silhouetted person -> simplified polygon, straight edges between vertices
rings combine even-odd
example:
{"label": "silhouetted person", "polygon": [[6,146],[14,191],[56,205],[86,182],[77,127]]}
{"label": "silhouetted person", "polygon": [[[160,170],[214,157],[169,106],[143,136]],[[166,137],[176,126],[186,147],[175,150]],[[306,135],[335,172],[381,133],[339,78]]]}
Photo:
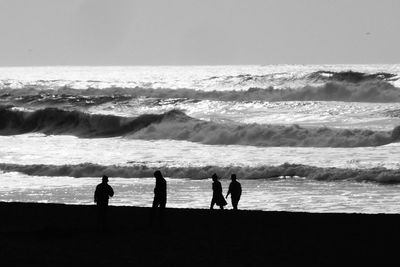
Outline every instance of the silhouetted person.
{"label": "silhouetted person", "polygon": [[106,229],[107,219],[107,215],[109,199],[109,198],[114,196],[114,192],[112,188],[108,183],[108,177],[104,174],[102,178],[102,183],[98,184],[95,191],[94,198],[94,202],[96,203],[97,207],[97,217],[98,227],[104,230]]}
{"label": "silhouetted person", "polygon": [[219,209],[224,209],[224,206],[228,204],[227,203],[222,193],[222,188],[221,183],[217,180],[219,179],[217,175],[214,173],[212,176],[213,183],[212,185],[213,195],[212,197],[210,209],[214,209],[213,208],[215,204],[221,208]]}
{"label": "silhouetted person", "polygon": [[154,198],[152,206],[151,220],[153,221],[154,217],[154,215],[158,209],[159,213],[159,221],[160,225],[163,225],[164,221],[164,213],[166,205],[167,199],[167,184],[165,179],[159,170],[158,170],[154,172],[154,176],[156,180],[156,182],[154,190]]}
{"label": "silhouetted person", "polygon": [[231,200],[234,211],[238,209],[238,205],[241,195],[242,191],[241,184],[237,181],[236,174],[232,174],[231,177],[231,182],[227,193],[226,198],[231,194]]}

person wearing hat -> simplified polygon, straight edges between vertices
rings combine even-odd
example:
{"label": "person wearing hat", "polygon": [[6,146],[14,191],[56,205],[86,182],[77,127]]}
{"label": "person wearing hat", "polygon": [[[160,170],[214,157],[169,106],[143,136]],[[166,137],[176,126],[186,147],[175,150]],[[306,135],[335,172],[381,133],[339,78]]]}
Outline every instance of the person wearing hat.
{"label": "person wearing hat", "polygon": [[102,182],[96,186],[94,197],[94,202],[96,203],[97,207],[97,211],[98,227],[102,229],[103,230],[105,230],[106,226],[107,214],[108,206],[110,197],[113,197],[114,193],[113,189],[108,183],[108,176],[104,175],[103,174],[102,181]]}
{"label": "person wearing hat", "polygon": [[237,210],[238,208],[238,204],[241,196],[242,190],[241,185],[237,180],[236,174],[232,174],[231,177],[231,181],[226,197],[227,199],[230,193],[231,195],[231,202],[234,210]]}
{"label": "person wearing hat", "polygon": [[212,185],[213,195],[212,197],[210,209],[214,209],[213,208],[215,204],[221,208],[219,209],[224,209],[224,206],[228,204],[227,203],[223,195],[222,191],[222,187],[218,177],[215,173],[212,176],[213,183]]}

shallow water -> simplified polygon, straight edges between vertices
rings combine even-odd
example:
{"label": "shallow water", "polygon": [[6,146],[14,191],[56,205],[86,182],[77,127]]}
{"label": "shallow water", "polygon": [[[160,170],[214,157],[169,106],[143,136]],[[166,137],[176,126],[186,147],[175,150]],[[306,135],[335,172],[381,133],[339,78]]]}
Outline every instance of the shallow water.
{"label": "shallow water", "polygon": [[[319,182],[302,179],[295,179],[262,180],[241,180],[243,192],[239,206],[240,209],[257,210],[297,211],[314,212],[372,213],[400,213],[400,185],[381,185],[370,183],[362,183],[345,181],[337,182]],[[0,196],[0,201],[40,202],[45,203],[93,204],[93,195],[95,187],[101,179],[91,178],[49,177],[28,176],[17,173],[1,173]],[[211,188],[212,180],[167,179],[168,187],[168,200],[167,207],[182,208],[193,208],[208,209],[212,195]],[[114,189],[115,195],[110,201],[110,205],[125,206],[151,207],[153,195],[154,178],[132,178],[128,179],[118,178],[110,178],[110,184]],[[229,184],[229,180],[221,180],[225,195]],[[229,200],[227,209],[232,208]]]}

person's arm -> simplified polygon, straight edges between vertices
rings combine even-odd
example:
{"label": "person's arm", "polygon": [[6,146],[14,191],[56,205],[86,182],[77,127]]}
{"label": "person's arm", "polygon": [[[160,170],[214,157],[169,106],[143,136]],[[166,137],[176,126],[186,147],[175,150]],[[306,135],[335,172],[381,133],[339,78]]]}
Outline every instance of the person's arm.
{"label": "person's arm", "polygon": [[225,198],[229,198],[228,197],[231,192],[231,187],[230,185],[227,193],[227,194]]}
{"label": "person's arm", "polygon": [[112,197],[113,197],[114,193],[114,192],[111,186],[109,186],[109,196]]}
{"label": "person's arm", "polygon": [[97,199],[98,197],[97,194],[98,196],[97,186],[94,194],[94,202],[97,203]]}
{"label": "person's arm", "polygon": [[164,180],[162,186],[163,184],[162,190],[162,192],[165,196],[167,193],[167,185],[166,180]]}

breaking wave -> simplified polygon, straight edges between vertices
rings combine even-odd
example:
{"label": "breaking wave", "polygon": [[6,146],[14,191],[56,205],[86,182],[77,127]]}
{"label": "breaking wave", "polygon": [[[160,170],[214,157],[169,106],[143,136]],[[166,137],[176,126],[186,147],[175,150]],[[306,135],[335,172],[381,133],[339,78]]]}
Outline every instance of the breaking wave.
{"label": "breaking wave", "polygon": [[170,89],[129,88],[86,89],[84,90],[79,89],[63,88],[52,90],[36,90],[32,88],[18,89],[4,89],[0,90],[0,103],[14,105],[56,106],[65,105],[80,107],[99,105],[110,102],[115,103],[122,103],[137,98],[166,99],[190,99],[194,101],[206,100],[225,101],[335,101],[358,102],[400,102],[400,89],[385,81],[370,81],[368,80],[358,83],[331,81],[318,86],[310,85],[294,89],[275,89],[274,87],[262,88],[256,87],[241,91],[205,91],[190,89]]}
{"label": "breaking wave", "polygon": [[307,128],[296,125],[287,126],[275,125],[253,124],[220,123],[195,119],[178,110],[172,110],[162,114],[146,114],[133,118],[108,115],[89,114],[77,111],[69,111],[53,108],[48,108],[31,112],[15,110],[11,108],[2,107],[0,111],[0,135],[10,135],[37,132],[52,135],[67,134],[85,138],[98,137],[122,137],[135,139],[154,140],[166,139],[177,140],[182,140],[212,145],[241,145],[264,146],[290,146],[313,147],[351,147],[378,146],[400,141],[400,125],[390,132],[355,129],[338,129],[325,127],[315,128]]}
{"label": "breaking wave", "polygon": [[[350,180],[362,182],[368,181],[382,183],[400,183],[400,170],[395,170],[383,168],[359,169],[324,168],[306,165],[292,164],[287,163],[277,166],[268,166],[248,167],[230,166],[222,167],[218,166],[186,167],[173,167],[161,166],[157,168],[161,170],[166,177],[174,178],[207,179],[214,173],[226,179],[230,177],[230,174],[235,173],[241,179],[269,179],[299,177],[322,181],[329,181]],[[0,170],[7,172],[19,172],[27,175],[36,176],[66,176],[79,178],[80,177],[100,177],[105,174],[111,177],[134,178],[138,178],[153,177],[153,173],[156,168],[151,168],[145,165],[125,166],[110,165],[106,166],[89,163],[85,163],[77,165],[30,165],[4,164],[0,164]]]}
{"label": "breaking wave", "polygon": [[214,76],[207,79],[217,85],[219,84],[223,87],[227,84],[240,88],[260,87],[258,86],[266,87],[273,86],[279,88],[294,88],[300,85],[314,85],[329,82],[361,83],[364,82],[396,82],[399,78],[397,74],[388,73],[384,72],[370,73],[359,72],[350,70],[338,71],[321,70],[309,73],[300,72],[302,73],[290,72],[270,73],[258,75],[252,74],[227,75],[225,76]]}
{"label": "breaking wave", "polygon": [[128,133],[131,133],[147,127],[152,124],[157,123],[172,116],[174,120],[178,120],[182,112],[172,111],[160,115],[156,114],[148,114],[142,115],[136,118],[130,118],[107,115],[103,115],[89,114],[78,111],[69,111],[53,108],[48,108],[32,112],[20,111],[4,107],[0,109],[0,134],[5,135],[10,135],[37,132],[54,135],[61,134],[68,134],[80,137],[109,137],[122,136]]}
{"label": "breaking wave", "polygon": [[[50,68],[13,69],[0,80],[0,89],[42,88],[43,89],[69,87],[76,89],[106,88],[123,87],[132,88],[139,87],[147,89],[168,88],[174,89],[181,88],[186,88],[209,91],[214,89],[219,90],[246,90],[252,87],[265,88],[272,87],[281,89],[290,88],[300,88],[306,85],[320,85],[325,82],[345,82],[358,83],[366,81],[382,81],[397,84],[399,72],[396,65],[386,66],[318,66],[291,66],[246,66],[234,66],[202,67],[197,66],[189,67],[166,68],[162,67],[148,68],[143,72],[144,68],[97,67],[93,68],[87,67],[72,67],[62,68],[54,67]],[[26,76],[33,78],[25,80]],[[393,73],[385,72],[390,69]],[[25,71],[28,75],[21,75]]]}
{"label": "breaking wave", "polygon": [[399,79],[396,74],[382,72],[374,73],[370,73],[372,74],[367,73],[352,71],[343,71],[337,72],[320,70],[322,71],[317,71],[312,73],[308,75],[308,78],[312,80],[333,81],[347,82],[354,83],[358,83],[368,81],[395,81]]}
{"label": "breaking wave", "polygon": [[312,86],[307,86],[297,90],[286,90],[282,92],[281,99],[283,101],[291,101],[295,100],[300,101],[305,101],[309,100],[316,101],[334,101],[357,102],[400,102],[400,89],[386,82],[366,82],[353,84],[349,83],[329,82],[321,86],[316,87]]}

